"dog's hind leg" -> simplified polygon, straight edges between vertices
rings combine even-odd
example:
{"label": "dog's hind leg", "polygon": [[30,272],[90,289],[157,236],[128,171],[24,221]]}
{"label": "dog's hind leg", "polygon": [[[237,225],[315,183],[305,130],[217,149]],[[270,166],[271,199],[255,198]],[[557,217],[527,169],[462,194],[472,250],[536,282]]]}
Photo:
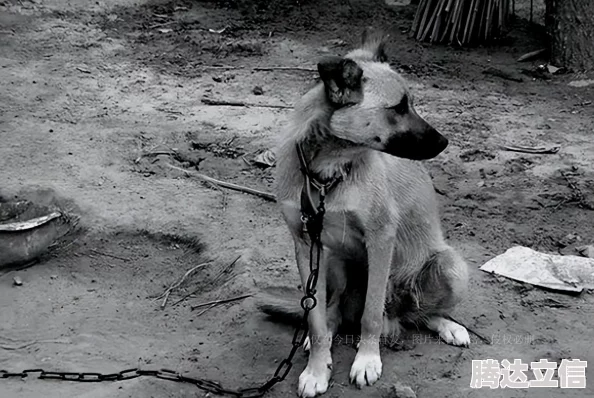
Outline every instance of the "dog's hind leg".
{"label": "dog's hind leg", "polygon": [[469,335],[465,327],[451,320],[445,318],[466,293],[468,278],[467,264],[454,249],[448,246],[445,250],[440,251],[431,259],[426,273],[423,278],[422,289],[421,307],[424,313],[423,317],[427,328],[437,333],[446,343],[457,346],[468,346],[470,342]]}
{"label": "dog's hind leg", "polygon": [[[327,256],[325,249],[321,256],[315,297],[317,302],[315,307],[311,311],[308,318],[310,343],[310,351],[307,365],[299,378],[299,388],[298,392],[300,397],[313,397],[327,391],[332,371],[331,347],[332,337],[328,330],[326,300],[326,286]],[[304,289],[310,276],[309,257],[309,245],[300,238],[295,237],[295,246],[296,260]]]}
{"label": "dog's hind leg", "polygon": [[427,321],[426,325],[431,330],[439,334],[440,338],[449,344],[456,346],[461,346],[468,347],[470,343],[470,338],[468,332],[465,327],[453,321],[440,316],[431,316]]}

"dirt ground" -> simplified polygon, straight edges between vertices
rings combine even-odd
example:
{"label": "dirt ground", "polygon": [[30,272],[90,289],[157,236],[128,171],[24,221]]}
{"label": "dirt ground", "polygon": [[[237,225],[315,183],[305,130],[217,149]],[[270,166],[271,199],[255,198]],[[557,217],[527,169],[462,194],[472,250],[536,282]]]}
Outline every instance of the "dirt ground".
{"label": "dirt ground", "polygon": [[[49,370],[114,372],[132,367],[172,369],[192,376],[215,379],[232,388],[256,385],[268,378],[290,348],[292,329],[267,321],[254,307],[254,297],[211,308],[193,305],[272,289],[297,297],[299,281],[290,237],[274,204],[253,196],[214,188],[184,174],[183,169],[270,192],[275,169],[263,169],[250,162],[259,151],[272,148],[290,109],[205,105],[201,98],[289,106],[315,81],[312,71],[254,70],[272,66],[313,68],[319,55],[345,52],[357,43],[362,27],[373,24],[390,30],[389,59],[411,83],[419,112],[448,136],[452,145],[428,165],[440,194],[444,229],[452,245],[460,249],[471,267],[470,297],[453,316],[494,343],[489,345],[474,337],[469,349],[448,346],[422,331],[407,331],[400,346],[383,348],[384,373],[378,384],[360,391],[348,384],[348,374],[355,352],[349,341],[335,346],[334,382],[326,397],[385,396],[390,385],[399,382],[412,388],[419,397],[585,397],[594,395],[594,298],[588,292],[576,297],[548,292],[483,273],[477,267],[516,244],[544,251],[575,255],[575,246],[594,242],[594,87],[569,87],[568,82],[587,77],[575,74],[536,78],[520,73],[543,62],[516,63],[518,56],[541,47],[542,36],[522,21],[515,24],[509,38],[490,48],[464,50],[420,44],[406,38],[415,8],[388,8],[378,1],[161,1],[0,0],[0,194],[6,199],[29,198],[41,203],[61,203],[80,216],[81,231],[37,265],[21,270],[4,270],[0,275],[0,369],[45,368]],[[471,390],[471,359],[530,360],[576,358],[589,361],[587,389]],[[86,384],[32,379],[0,382],[1,398],[202,397],[207,394],[193,386],[147,377],[127,381]],[[300,351],[288,380],[271,390],[269,397],[293,396],[307,356]],[[556,154],[527,154],[502,150],[501,145],[559,145]],[[170,295],[166,308],[156,298],[194,266],[207,262]],[[482,73],[492,67],[523,79],[521,83]],[[23,286],[13,286],[13,276],[21,277]]]}

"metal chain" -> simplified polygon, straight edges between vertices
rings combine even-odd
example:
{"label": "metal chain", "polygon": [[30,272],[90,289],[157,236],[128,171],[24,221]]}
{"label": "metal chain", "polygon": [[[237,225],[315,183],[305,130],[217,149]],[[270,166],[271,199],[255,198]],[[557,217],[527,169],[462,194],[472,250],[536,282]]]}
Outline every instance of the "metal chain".
{"label": "metal chain", "polygon": [[[154,370],[142,370],[137,368],[127,369],[117,373],[106,374],[90,372],[62,372],[46,371],[42,369],[27,369],[19,373],[15,373],[0,369],[0,379],[19,378],[23,379],[35,374],[39,373],[38,379],[52,379],[64,381],[85,382],[120,381],[142,377],[151,377],[178,382],[193,384],[200,389],[216,394],[230,395],[240,398],[254,398],[261,397],[269,391],[276,384],[285,380],[293,365],[292,361],[298,349],[303,346],[309,330],[308,325],[308,316],[310,312],[318,303],[315,297],[321,254],[321,234],[323,226],[325,188],[320,191],[320,201],[316,214],[306,214],[302,217],[311,240],[309,266],[310,264],[310,274],[305,287],[305,294],[300,303],[304,313],[301,322],[295,330],[292,340],[292,347],[288,356],[281,361],[272,377],[266,382],[258,387],[247,388],[235,390],[223,388],[218,382],[202,379],[189,377],[168,369]],[[316,249],[316,258],[314,262],[314,245]]]}

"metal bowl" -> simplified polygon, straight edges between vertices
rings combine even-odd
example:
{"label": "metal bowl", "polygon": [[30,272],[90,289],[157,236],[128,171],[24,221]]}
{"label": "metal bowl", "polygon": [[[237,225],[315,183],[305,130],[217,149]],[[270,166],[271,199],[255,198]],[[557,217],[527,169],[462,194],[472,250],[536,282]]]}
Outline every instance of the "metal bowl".
{"label": "metal bowl", "polygon": [[59,211],[55,211],[47,207],[39,206],[27,201],[0,203],[0,268],[28,263],[35,259],[45,252],[64,232],[63,214]]}

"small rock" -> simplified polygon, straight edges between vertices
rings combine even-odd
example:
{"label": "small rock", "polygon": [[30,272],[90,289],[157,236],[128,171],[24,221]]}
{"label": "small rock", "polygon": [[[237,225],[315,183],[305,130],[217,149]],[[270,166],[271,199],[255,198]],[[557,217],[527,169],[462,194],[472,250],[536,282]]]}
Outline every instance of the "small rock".
{"label": "small rock", "polygon": [[552,74],[556,74],[561,68],[554,66],[549,64],[548,66],[547,64],[547,70]]}
{"label": "small rock", "polygon": [[13,284],[16,286],[22,286],[23,283],[20,277],[19,276],[15,276],[13,279]]}
{"label": "small rock", "polygon": [[541,125],[537,125],[536,128],[542,130],[550,130],[551,128],[552,127],[548,124],[539,124]]}
{"label": "small rock", "polygon": [[51,274],[50,279],[54,280],[57,279],[57,275],[52,275]]}
{"label": "small rock", "polygon": [[263,88],[259,86],[255,86],[253,90],[253,94],[256,95],[263,95],[264,93]]}
{"label": "small rock", "polygon": [[328,40],[328,42],[330,45],[337,46],[344,46],[347,44],[346,41],[345,41],[341,39],[330,39],[332,40]]}
{"label": "small rock", "polygon": [[571,245],[581,241],[581,237],[578,235],[570,233],[558,241],[557,244],[559,247],[564,248]]}
{"label": "small rock", "polygon": [[415,392],[409,387],[398,382],[393,385],[389,387],[382,389],[382,398],[416,398]]}
{"label": "small rock", "polygon": [[586,246],[581,246],[576,248],[576,251],[581,255],[585,257],[592,258],[594,258],[594,245],[584,245]]}

